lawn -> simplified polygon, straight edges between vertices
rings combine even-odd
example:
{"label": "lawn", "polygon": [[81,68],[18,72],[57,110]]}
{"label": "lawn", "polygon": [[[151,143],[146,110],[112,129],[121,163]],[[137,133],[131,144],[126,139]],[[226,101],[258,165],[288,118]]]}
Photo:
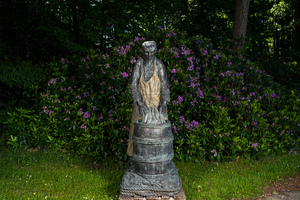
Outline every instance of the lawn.
{"label": "lawn", "polygon": [[[124,163],[113,163],[109,160],[102,163],[96,163],[90,158],[70,154],[66,152],[58,152],[43,150],[15,150],[10,148],[0,147],[0,199],[104,199],[118,199],[119,191],[119,187],[125,165]],[[298,153],[291,155],[271,156],[258,160],[254,160],[246,158],[240,158],[233,161],[220,163],[214,162],[191,163],[175,162],[183,183],[183,188],[186,195],[187,199],[240,199],[245,198],[254,199],[263,193],[262,188],[272,181],[281,181],[284,177],[294,175],[300,171],[300,157]]]}

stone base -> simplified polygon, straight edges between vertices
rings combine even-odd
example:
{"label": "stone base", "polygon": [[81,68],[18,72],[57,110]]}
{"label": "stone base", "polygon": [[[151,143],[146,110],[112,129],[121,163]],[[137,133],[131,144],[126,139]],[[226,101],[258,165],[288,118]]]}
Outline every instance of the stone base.
{"label": "stone base", "polygon": [[186,200],[186,197],[182,188],[181,188],[179,193],[172,197],[168,196],[152,196],[144,197],[137,195],[132,196],[121,194],[120,193],[119,200]]}
{"label": "stone base", "polygon": [[127,167],[124,172],[124,175],[121,182],[120,189],[120,194],[131,196],[137,195],[142,197],[151,196],[166,196],[170,197],[174,196],[179,193],[182,187],[180,178],[178,174],[177,168],[173,162],[171,162],[168,173],[163,174],[151,175],[140,174],[136,172],[133,162],[128,162]]}

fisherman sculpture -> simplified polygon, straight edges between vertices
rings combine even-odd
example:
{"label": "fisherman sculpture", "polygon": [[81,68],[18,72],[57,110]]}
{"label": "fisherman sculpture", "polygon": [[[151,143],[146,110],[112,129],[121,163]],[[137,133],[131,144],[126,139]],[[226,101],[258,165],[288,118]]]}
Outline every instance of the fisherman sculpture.
{"label": "fisherman sculpture", "polygon": [[184,194],[181,188],[181,181],[176,168],[172,160],[174,156],[173,145],[174,136],[172,135],[171,123],[167,118],[167,105],[170,100],[170,93],[166,67],[164,65],[161,60],[155,57],[156,45],[155,41],[147,41],[142,44],[143,52],[143,56],[136,63],[133,69],[129,90],[133,101],[133,108],[130,131],[127,153],[130,157],[121,182],[120,189],[120,200],[127,199],[132,197],[140,199],[140,197],[163,196],[168,196],[173,197],[177,194],[185,198]]}
{"label": "fisherman sculpture", "polygon": [[132,114],[130,132],[127,153],[130,156],[132,156],[133,149],[132,142],[132,137],[134,130],[134,122],[137,120],[142,120],[142,122],[155,124],[164,123],[167,118],[167,105],[170,100],[170,94],[169,85],[166,68],[162,62],[162,61],[155,57],[156,46],[156,42],[152,41],[147,41],[142,44],[143,52],[143,56],[136,63],[133,70],[130,83],[130,87],[129,91],[131,95],[133,102],[133,112]]}

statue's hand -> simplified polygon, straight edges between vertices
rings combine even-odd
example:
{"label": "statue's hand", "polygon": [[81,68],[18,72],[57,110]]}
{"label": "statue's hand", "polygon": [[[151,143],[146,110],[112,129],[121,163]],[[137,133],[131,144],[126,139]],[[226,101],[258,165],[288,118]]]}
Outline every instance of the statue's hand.
{"label": "statue's hand", "polygon": [[139,111],[142,116],[145,116],[148,112],[148,108],[141,102],[137,102],[137,103],[139,107]]}
{"label": "statue's hand", "polygon": [[166,114],[167,110],[167,105],[166,104],[162,104],[159,108],[159,112],[165,117],[167,113]]}

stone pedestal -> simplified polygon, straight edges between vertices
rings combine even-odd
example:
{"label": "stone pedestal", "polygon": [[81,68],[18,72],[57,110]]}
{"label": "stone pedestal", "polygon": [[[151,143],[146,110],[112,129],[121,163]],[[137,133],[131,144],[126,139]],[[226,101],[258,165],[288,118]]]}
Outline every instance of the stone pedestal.
{"label": "stone pedestal", "polygon": [[145,197],[137,195],[132,196],[126,195],[121,194],[119,197],[119,200],[186,200],[186,197],[182,188],[181,188],[180,192],[174,196],[171,196],[173,197],[162,195],[164,196],[151,196]]}
{"label": "stone pedestal", "polygon": [[139,121],[135,121],[134,125],[133,144],[133,155],[132,160],[128,162],[127,167],[124,172],[124,175],[121,182],[120,190],[120,194],[125,197],[147,199],[169,199],[173,198],[182,191],[181,179],[178,174],[177,168],[172,160],[174,155],[173,148],[173,137],[170,120],[162,124],[152,124],[142,123]]}

